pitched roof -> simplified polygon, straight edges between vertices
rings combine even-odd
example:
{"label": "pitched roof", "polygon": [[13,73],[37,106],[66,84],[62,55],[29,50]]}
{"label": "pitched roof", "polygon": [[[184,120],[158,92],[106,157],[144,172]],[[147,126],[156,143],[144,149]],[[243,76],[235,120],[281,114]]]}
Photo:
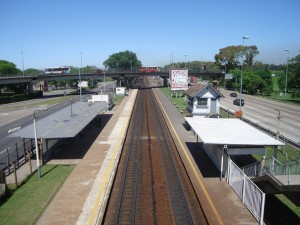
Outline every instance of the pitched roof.
{"label": "pitched roof", "polygon": [[201,91],[207,87],[209,87],[215,91],[220,97],[224,97],[216,88],[209,84],[197,83],[195,84],[188,89],[187,89],[185,93],[187,96],[194,97],[197,93]]}

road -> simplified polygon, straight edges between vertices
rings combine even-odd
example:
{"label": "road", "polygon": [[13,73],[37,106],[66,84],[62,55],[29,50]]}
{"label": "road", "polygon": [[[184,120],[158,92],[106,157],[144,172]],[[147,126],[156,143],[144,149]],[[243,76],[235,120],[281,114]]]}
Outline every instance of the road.
{"label": "road", "polygon": [[[275,132],[277,132],[278,121],[280,125],[279,128],[279,133],[284,136],[290,139],[299,144],[300,144],[300,107],[296,105],[288,104],[267,99],[244,94],[241,97],[245,100],[245,104],[246,105],[242,106],[243,116],[244,117],[258,124]],[[235,98],[230,96],[231,91],[221,89],[220,91],[225,97],[220,100],[220,104],[223,109],[228,109],[232,112],[239,111],[239,106],[233,105],[233,101]],[[280,111],[280,121],[278,118]],[[235,92],[238,94],[239,98],[239,93]]]}

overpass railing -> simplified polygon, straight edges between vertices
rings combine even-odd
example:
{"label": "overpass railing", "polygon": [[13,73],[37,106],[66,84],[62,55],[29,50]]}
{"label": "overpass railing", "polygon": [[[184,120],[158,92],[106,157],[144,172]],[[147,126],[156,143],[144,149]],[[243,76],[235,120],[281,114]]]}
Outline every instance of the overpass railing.
{"label": "overpass railing", "polygon": [[255,176],[256,177],[267,175],[271,175],[284,185],[300,185],[300,158],[296,161],[288,162],[282,163],[276,159],[273,156],[265,160],[263,168],[261,168],[262,166],[260,162],[257,162],[246,166],[240,169],[248,176],[251,177]]}
{"label": "overpass railing", "polygon": [[296,162],[296,161],[289,163],[287,162],[283,164],[273,157],[271,157],[271,158],[267,160],[264,169],[266,173],[271,175],[274,177],[283,184],[286,185],[293,185],[300,184],[300,161]]}

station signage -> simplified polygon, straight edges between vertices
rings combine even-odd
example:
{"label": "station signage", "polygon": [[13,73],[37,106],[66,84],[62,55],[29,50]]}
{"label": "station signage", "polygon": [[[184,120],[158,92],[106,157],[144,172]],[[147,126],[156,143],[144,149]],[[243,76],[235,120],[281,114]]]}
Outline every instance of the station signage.
{"label": "station signage", "polygon": [[171,90],[187,90],[188,88],[188,70],[186,69],[174,69],[170,70],[170,84]]}

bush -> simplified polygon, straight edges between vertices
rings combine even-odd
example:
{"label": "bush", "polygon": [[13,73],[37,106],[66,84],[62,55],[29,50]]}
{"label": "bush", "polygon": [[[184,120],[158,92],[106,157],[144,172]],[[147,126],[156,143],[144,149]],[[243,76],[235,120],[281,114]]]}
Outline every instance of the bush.
{"label": "bush", "polygon": [[27,100],[32,99],[43,97],[43,92],[41,91],[37,91],[37,92],[26,94],[18,94],[10,96],[6,96],[0,97],[0,104],[5,104],[14,102],[23,101]]}

